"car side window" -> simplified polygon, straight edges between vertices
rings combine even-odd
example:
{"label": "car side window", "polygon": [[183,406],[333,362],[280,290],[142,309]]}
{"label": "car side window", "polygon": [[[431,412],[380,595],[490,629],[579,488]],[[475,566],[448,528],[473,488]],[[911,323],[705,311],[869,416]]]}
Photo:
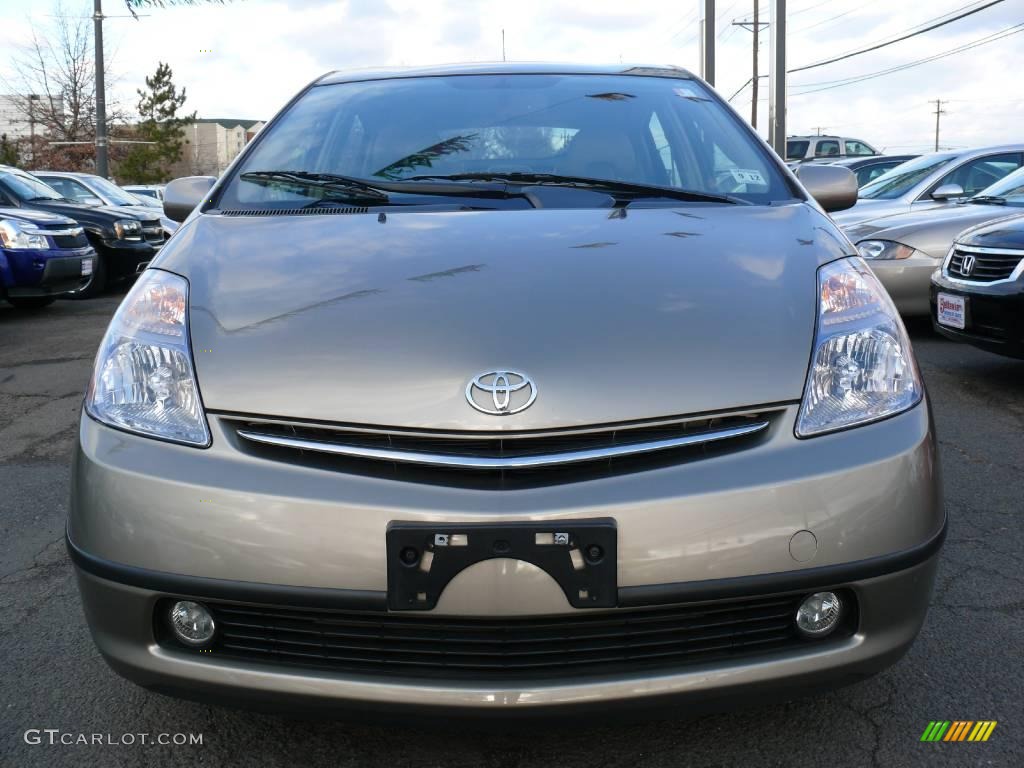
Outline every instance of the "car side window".
{"label": "car side window", "polygon": [[815,157],[821,157],[840,156],[840,149],[839,142],[835,140],[818,141],[818,142],[815,148]]}
{"label": "car side window", "polygon": [[846,156],[869,156],[875,154],[873,150],[865,144],[859,141],[853,140],[846,140],[845,143]]}
{"label": "car side window", "polygon": [[81,201],[87,199],[96,197],[89,189],[82,184],[74,180],[65,178],[53,177],[43,177],[43,181],[58,192],[63,196],[76,201]]}
{"label": "car side window", "polygon": [[976,158],[963,164],[942,178],[932,189],[947,184],[957,184],[963,188],[965,196],[972,196],[1004,177],[1021,166],[1021,153],[1006,153]]}

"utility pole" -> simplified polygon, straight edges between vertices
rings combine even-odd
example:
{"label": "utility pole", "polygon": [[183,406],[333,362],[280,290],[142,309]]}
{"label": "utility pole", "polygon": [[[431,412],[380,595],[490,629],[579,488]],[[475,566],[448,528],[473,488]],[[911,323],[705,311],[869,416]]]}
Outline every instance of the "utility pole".
{"label": "utility pole", "polygon": [[701,0],[703,7],[703,18],[701,22],[701,75],[709,85],[714,86],[715,76],[715,44],[716,40],[715,31],[715,0]]}
{"label": "utility pole", "polygon": [[772,4],[770,56],[771,61],[769,95],[769,142],[780,158],[785,158],[786,136],[786,0],[771,0]]}
{"label": "utility pole", "polygon": [[752,21],[733,22],[733,25],[749,29],[753,34],[753,62],[751,83],[752,87],[752,104],[751,123],[753,128],[757,128],[758,95],[759,77],[758,55],[759,51],[759,34],[761,27],[769,27],[768,22],[759,22],[759,9],[758,0],[754,0],[753,15]]}
{"label": "utility pole", "polygon": [[505,31],[503,27],[501,31],[502,37],[502,61],[505,62],[506,60],[505,37]]}
{"label": "utility pole", "polygon": [[943,103],[948,103],[948,100],[945,101],[938,99],[928,102],[935,104],[935,151],[939,152],[940,120],[940,115],[945,114],[945,110],[940,109]]}
{"label": "utility pole", "polygon": [[94,0],[95,60],[96,95],[96,174],[104,178],[108,178],[108,149],[106,123],[103,45],[102,30],[103,13],[101,4],[103,0]]}

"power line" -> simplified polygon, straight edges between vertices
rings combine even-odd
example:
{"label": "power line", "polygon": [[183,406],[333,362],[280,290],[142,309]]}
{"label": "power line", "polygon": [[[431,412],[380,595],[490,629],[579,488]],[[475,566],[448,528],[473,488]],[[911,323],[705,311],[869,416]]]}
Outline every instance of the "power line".
{"label": "power line", "polygon": [[908,69],[940,59],[1024,32],[1024,23],[1019,23],[967,44],[927,57],[883,70],[863,75],[845,79],[802,84],[795,87],[804,87],[813,86],[808,90],[800,91],[789,95],[796,96],[805,95],[861,82]]}
{"label": "power line", "polygon": [[1003,0],[990,0],[990,2],[961,14],[933,24],[917,31],[908,33],[894,39],[836,57],[795,68],[789,69],[787,73],[793,73],[815,68],[840,61],[883,48],[939,28],[975,14],[1003,2]]}

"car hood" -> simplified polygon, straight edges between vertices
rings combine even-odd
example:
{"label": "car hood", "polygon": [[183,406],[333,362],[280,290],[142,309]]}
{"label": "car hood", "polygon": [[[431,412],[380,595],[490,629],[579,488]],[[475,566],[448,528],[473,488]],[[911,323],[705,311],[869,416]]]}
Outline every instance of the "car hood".
{"label": "car hood", "polygon": [[[610,211],[595,209],[276,216],[199,215],[180,229],[152,265],[186,276],[190,284],[190,325],[201,396],[209,410],[385,426],[498,431],[573,426],[731,409],[800,399],[807,370],[816,316],[816,269],[820,264],[848,254],[852,248],[827,217],[808,204],[778,206],[698,206]],[[496,370],[521,371],[531,376],[539,393],[533,406],[500,418],[475,411],[466,401],[466,386],[474,375]]]}
{"label": "car hood", "polygon": [[60,226],[75,226],[76,222],[71,218],[61,215],[44,211],[31,210],[16,208],[0,208],[0,218],[9,218],[32,223],[48,228],[54,228]]}
{"label": "car hood", "polygon": [[1020,208],[1014,208],[1012,214],[1009,209],[1005,211],[1007,215],[996,220],[987,222],[973,227],[969,230],[961,233],[957,238],[958,243],[968,246],[1017,250],[1024,250],[1024,211]]}
{"label": "car hood", "polygon": [[958,233],[969,227],[1007,216],[1007,207],[998,205],[969,203],[948,205],[935,208],[884,216],[842,228],[845,233],[854,244],[867,239],[888,240],[902,243],[935,258],[944,258]]}
{"label": "car hood", "polygon": [[142,213],[143,208],[110,206],[90,206],[74,203],[58,201],[32,201],[27,204],[33,209],[46,211],[62,215],[78,221],[99,224],[112,224],[118,220],[129,219],[136,219],[144,221],[156,221],[159,217],[157,213]]}

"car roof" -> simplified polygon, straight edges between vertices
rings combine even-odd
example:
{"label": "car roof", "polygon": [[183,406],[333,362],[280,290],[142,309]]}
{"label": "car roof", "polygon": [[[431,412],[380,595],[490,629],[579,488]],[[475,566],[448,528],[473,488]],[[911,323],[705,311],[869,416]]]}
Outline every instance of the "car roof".
{"label": "car roof", "polygon": [[54,171],[43,169],[30,171],[33,175],[37,175],[41,174],[62,177],[79,178],[90,177],[96,175],[91,173],[79,172]]}
{"label": "car roof", "polygon": [[350,70],[329,72],[316,81],[316,85],[389,79],[462,75],[552,74],[577,75],[622,75],[693,79],[693,75],[686,69],[669,65],[644,65],[636,64],[590,65],[536,62],[528,63],[484,62],[480,63]]}

